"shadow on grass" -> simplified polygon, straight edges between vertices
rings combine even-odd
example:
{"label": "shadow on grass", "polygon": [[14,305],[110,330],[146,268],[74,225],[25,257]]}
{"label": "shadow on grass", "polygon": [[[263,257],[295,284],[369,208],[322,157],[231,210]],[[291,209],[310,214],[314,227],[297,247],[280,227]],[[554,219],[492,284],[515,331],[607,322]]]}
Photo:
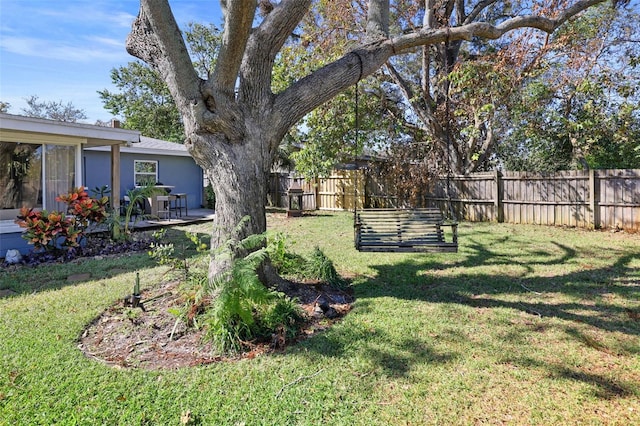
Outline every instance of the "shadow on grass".
{"label": "shadow on grass", "polygon": [[[366,315],[380,309],[378,305],[384,299],[406,300],[475,308],[493,310],[506,309],[520,312],[521,317],[533,319],[524,331],[515,327],[502,338],[512,344],[529,345],[526,333],[543,332],[546,328],[558,326],[540,320],[554,318],[566,322],[561,329],[567,337],[580,344],[609,354],[616,351],[628,356],[640,354],[640,346],[632,344],[640,334],[640,322],[629,314],[629,304],[640,299],[640,277],[632,262],[640,257],[640,247],[608,250],[607,266],[594,267],[589,260],[589,256],[562,242],[555,241],[533,244],[518,236],[491,237],[486,245],[471,238],[459,254],[402,256],[398,262],[394,261],[395,254],[383,254],[372,257],[375,264],[369,266],[375,271],[371,276],[356,278],[355,288],[358,313]],[[456,352],[457,343],[468,337],[449,335],[445,338],[452,343],[450,352],[440,353],[431,339],[408,338],[402,341],[387,339],[387,347],[379,345],[386,339],[374,336],[385,331],[371,329],[343,329],[315,337],[307,349],[334,358],[356,346],[359,353],[391,376],[406,376],[416,364],[445,364],[467,354]],[[593,387],[595,396],[603,399],[632,395],[639,392],[633,385],[610,379],[608,375],[581,371],[565,365],[540,365],[535,366],[544,369],[550,377],[579,381]],[[614,332],[631,337],[628,341],[616,343],[614,350],[579,330],[585,325],[606,332]],[[490,343],[482,342],[477,350],[490,352],[496,349]],[[510,248],[502,249],[501,244],[508,244]],[[457,317],[454,322],[465,321]]]}
{"label": "shadow on grass", "polygon": [[637,385],[630,380],[621,380],[617,381],[610,378],[611,374],[599,374],[591,372],[587,373],[583,371],[563,365],[557,364],[544,364],[529,357],[523,358],[510,358],[505,360],[512,364],[525,368],[546,369],[548,377],[555,379],[567,380],[588,385],[593,396],[600,399],[609,400],[621,397],[630,397],[638,394]]}
{"label": "shadow on grass", "polygon": [[414,366],[427,363],[440,364],[450,362],[460,356],[454,353],[440,352],[433,348],[428,341],[414,337],[406,337],[397,342],[386,342],[381,345],[379,336],[384,331],[367,328],[343,330],[339,333],[322,333],[298,346],[306,349],[304,353],[320,354],[327,358],[341,358],[352,345],[357,345],[357,352],[367,358],[375,367],[381,369],[388,377],[405,377],[411,372]]}
{"label": "shadow on grass", "polygon": [[[533,260],[527,263],[526,258],[536,259],[537,254],[529,252],[518,258],[492,255],[492,251],[479,246],[473,247],[474,255],[448,265],[438,264],[434,258],[413,259],[395,264],[375,265],[371,268],[377,271],[376,278],[370,279],[358,286],[359,296],[366,298],[389,297],[438,303],[452,303],[481,308],[509,308],[541,317],[554,317],[569,321],[587,324],[600,329],[634,335],[640,335],[640,326],[629,317],[624,307],[602,301],[594,303],[596,296],[610,295],[612,299],[637,299],[640,294],[640,281],[632,275],[638,271],[628,265],[640,256],[640,251],[621,253],[612,266],[567,272],[561,275],[543,276],[526,276],[533,272],[536,265],[562,265],[575,258],[575,250],[557,243],[552,243],[564,253],[556,258],[549,257],[543,261]],[[470,268],[489,264],[500,266],[520,266],[526,272],[518,276],[497,273],[487,274],[475,273],[467,274],[463,272],[454,276],[441,276],[432,272],[449,268]],[[494,297],[501,294],[543,296],[551,293],[559,293],[578,301],[559,303],[546,303],[531,297],[522,297],[517,301],[509,301]]]}

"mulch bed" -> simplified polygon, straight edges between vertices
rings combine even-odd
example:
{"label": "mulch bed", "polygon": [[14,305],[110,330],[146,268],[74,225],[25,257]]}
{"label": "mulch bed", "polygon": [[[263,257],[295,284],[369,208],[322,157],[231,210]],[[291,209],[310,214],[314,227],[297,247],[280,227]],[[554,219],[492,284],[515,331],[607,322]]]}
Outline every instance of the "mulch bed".
{"label": "mulch bed", "polygon": [[302,332],[295,340],[283,342],[280,338],[276,346],[271,342],[253,343],[247,341],[247,351],[235,356],[220,356],[214,355],[210,344],[203,342],[203,331],[187,327],[183,321],[176,321],[176,317],[169,312],[171,308],[179,308],[184,304],[178,289],[179,282],[172,281],[142,292],[142,299],[144,310],[127,306],[121,301],[113,305],[91,323],[79,339],[78,346],[87,356],[118,368],[171,369],[208,364],[216,362],[241,360],[284,350],[288,346],[328,328],[343,317],[351,308],[353,297],[349,293],[322,283],[299,283],[287,282],[278,288],[289,296],[297,299],[306,314],[307,322]]}

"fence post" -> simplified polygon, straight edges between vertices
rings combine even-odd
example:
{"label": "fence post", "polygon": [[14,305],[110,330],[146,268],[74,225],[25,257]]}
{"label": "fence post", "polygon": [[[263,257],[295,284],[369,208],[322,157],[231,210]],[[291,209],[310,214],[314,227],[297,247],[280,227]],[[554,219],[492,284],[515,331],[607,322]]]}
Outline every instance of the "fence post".
{"label": "fence post", "polygon": [[494,173],[494,211],[495,217],[497,222],[500,223],[504,222],[504,218],[503,205],[502,201],[503,199],[503,193],[502,176],[500,171],[496,170]]}
{"label": "fence post", "polygon": [[600,215],[599,200],[600,196],[599,191],[599,183],[597,174],[595,169],[591,169],[589,172],[589,202],[591,227],[594,229],[600,228]]}

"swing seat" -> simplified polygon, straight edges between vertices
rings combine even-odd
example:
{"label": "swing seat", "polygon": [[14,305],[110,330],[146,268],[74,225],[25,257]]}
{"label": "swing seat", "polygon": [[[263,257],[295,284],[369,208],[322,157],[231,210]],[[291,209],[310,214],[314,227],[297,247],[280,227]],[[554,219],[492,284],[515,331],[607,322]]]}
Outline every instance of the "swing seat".
{"label": "swing seat", "polygon": [[[356,212],[355,231],[355,243],[356,249],[362,252],[457,252],[458,247],[457,238],[457,222],[445,222],[440,211],[434,208],[425,208],[421,209],[369,209]],[[452,242],[445,241],[445,234],[443,227],[451,226]]]}

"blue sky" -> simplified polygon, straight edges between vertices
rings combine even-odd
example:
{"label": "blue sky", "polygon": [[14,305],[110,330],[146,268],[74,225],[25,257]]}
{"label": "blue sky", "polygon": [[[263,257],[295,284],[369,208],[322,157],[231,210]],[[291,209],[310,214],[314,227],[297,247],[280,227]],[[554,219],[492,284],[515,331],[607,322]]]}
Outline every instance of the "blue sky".
{"label": "blue sky", "polygon": [[[0,100],[11,105],[8,113],[21,114],[26,105],[24,99],[32,95],[37,95],[41,101],[55,101],[70,102],[76,107],[84,110],[87,116],[86,123],[93,123],[97,120],[109,121],[112,115],[103,108],[97,90],[115,89],[110,80],[110,70],[136,60],[125,51],[124,43],[139,9],[139,2],[135,0],[0,0]],[[169,0],[178,24],[182,27],[189,22],[221,24],[221,16],[218,0]]]}

